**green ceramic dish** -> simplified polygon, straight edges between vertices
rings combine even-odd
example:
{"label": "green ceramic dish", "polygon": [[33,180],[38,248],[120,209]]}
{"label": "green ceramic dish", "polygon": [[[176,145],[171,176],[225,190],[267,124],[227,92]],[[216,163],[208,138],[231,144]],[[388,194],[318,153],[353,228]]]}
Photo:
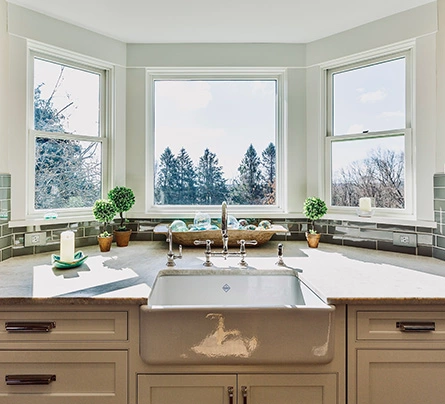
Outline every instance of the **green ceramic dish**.
{"label": "green ceramic dish", "polygon": [[79,251],[75,253],[74,258],[72,262],[64,262],[60,261],[60,256],[58,255],[52,254],[51,258],[52,258],[52,266],[61,269],[67,269],[74,268],[79,266],[86,260],[88,256],[84,255],[82,251]]}

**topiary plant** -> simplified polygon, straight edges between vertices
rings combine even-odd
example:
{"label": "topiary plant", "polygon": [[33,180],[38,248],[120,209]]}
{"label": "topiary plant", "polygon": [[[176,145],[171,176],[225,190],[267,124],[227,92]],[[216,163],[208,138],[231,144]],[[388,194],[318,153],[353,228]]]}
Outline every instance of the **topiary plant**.
{"label": "topiary plant", "polygon": [[317,197],[309,197],[305,200],[303,208],[303,212],[306,217],[311,220],[312,229],[309,229],[309,233],[313,234],[317,233],[315,229],[315,221],[319,219],[325,215],[327,211],[327,207],[325,202],[321,199]]}
{"label": "topiary plant", "polygon": [[117,212],[116,206],[114,202],[110,200],[101,199],[95,201],[93,208],[93,212],[95,219],[103,224],[104,230],[99,236],[102,237],[107,237],[111,235],[106,231],[107,224],[113,220]]}
{"label": "topiary plant", "polygon": [[132,189],[125,187],[121,186],[117,186],[108,192],[108,198],[113,201],[120,216],[121,221],[118,230],[126,230],[125,221],[123,213],[127,211],[134,205],[135,201],[135,196]]}

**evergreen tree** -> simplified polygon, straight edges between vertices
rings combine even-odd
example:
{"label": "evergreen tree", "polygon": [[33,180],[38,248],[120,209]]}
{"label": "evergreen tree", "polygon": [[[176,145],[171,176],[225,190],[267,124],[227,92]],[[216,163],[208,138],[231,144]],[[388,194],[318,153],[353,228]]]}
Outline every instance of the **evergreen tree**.
{"label": "evergreen tree", "polygon": [[241,205],[256,205],[260,204],[264,195],[263,191],[264,187],[264,179],[260,167],[261,161],[252,143],[248,148],[238,168],[239,176],[234,182],[233,197],[234,202]]}
{"label": "evergreen tree", "polygon": [[264,171],[264,178],[265,182],[264,187],[264,198],[263,200],[264,204],[275,204],[276,199],[275,196],[276,183],[275,185],[276,177],[276,150],[274,144],[270,143],[266,149],[262,152],[262,156],[261,160]]}
{"label": "evergreen tree", "polygon": [[[95,142],[88,144],[74,140],[58,139],[41,136],[36,138],[35,151],[35,209],[51,209],[93,206],[95,200],[100,198],[101,186],[101,162],[97,158],[99,144]],[[66,133],[65,125],[67,117],[62,113],[74,105],[72,101],[59,110],[54,107],[53,98],[56,94],[62,80],[64,69],[62,65],[57,81],[51,94],[46,100],[41,97],[41,89],[44,83],[39,84],[34,91],[34,127],[37,131]]]}
{"label": "evergreen tree", "polygon": [[182,147],[176,159],[177,163],[178,171],[178,203],[181,204],[187,205],[196,203],[196,195],[197,191],[196,180],[196,174],[193,162],[185,149]]}
{"label": "evergreen tree", "polygon": [[164,205],[179,204],[178,197],[178,164],[174,155],[168,146],[161,155],[157,174],[155,190],[155,203]]}
{"label": "evergreen tree", "polygon": [[197,200],[198,204],[209,205],[216,205],[222,203],[226,198],[228,193],[226,183],[223,172],[222,166],[219,166],[219,161],[215,154],[210,152],[208,148],[206,148],[202,157],[200,156],[197,174],[197,182],[198,186],[197,195]]}

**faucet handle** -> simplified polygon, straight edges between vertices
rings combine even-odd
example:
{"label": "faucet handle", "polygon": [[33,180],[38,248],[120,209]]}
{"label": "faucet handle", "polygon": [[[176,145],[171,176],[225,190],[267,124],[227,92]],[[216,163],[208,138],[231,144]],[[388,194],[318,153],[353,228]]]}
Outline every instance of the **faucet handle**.
{"label": "faucet handle", "polygon": [[257,245],[258,243],[258,241],[256,240],[239,240],[236,242],[242,246],[245,245]]}

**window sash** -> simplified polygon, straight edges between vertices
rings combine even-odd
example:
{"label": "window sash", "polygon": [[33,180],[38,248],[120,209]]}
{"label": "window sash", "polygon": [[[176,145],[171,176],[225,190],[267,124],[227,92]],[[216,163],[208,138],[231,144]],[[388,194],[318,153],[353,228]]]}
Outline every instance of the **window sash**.
{"label": "window sash", "polygon": [[158,205],[154,204],[155,166],[155,126],[154,122],[155,106],[154,92],[156,81],[180,80],[225,81],[233,81],[276,80],[276,125],[275,132],[276,162],[276,205],[236,205],[236,209],[239,214],[249,214],[267,212],[282,213],[286,210],[283,186],[285,179],[285,156],[284,152],[286,141],[286,137],[284,121],[285,117],[285,103],[286,73],[285,69],[171,69],[155,70],[147,69],[147,102],[148,116],[151,123],[148,127],[146,158],[147,163],[146,170],[146,183],[147,187],[146,212],[151,215],[181,214],[185,217],[193,216],[198,208],[204,212],[215,212],[215,205]]}
{"label": "window sash", "polygon": [[[405,190],[405,209],[385,208],[377,208],[378,215],[384,216],[413,215],[414,211],[414,178],[413,137],[411,127],[413,107],[412,88],[413,84],[412,62],[412,52],[409,48],[408,50],[387,55],[382,55],[374,58],[357,61],[353,63],[343,65],[325,69],[326,85],[326,111],[325,162],[325,188],[326,202],[331,213],[344,213],[355,214],[357,207],[341,206],[332,206],[332,183],[333,179],[332,164],[332,144],[336,142],[366,139],[372,139],[390,137],[403,134],[404,140],[404,154],[405,158],[404,162],[405,178],[404,186]],[[401,128],[382,131],[370,131],[365,133],[349,134],[340,134],[334,135],[333,130],[333,110],[334,106],[333,91],[333,75],[340,73],[402,58],[403,56],[405,60],[405,128]]]}
{"label": "window sash", "polygon": [[[27,217],[32,218],[42,217],[42,213],[47,212],[49,209],[35,209],[35,167],[36,163],[35,156],[35,146],[37,138],[42,138],[72,140],[83,142],[97,143],[101,145],[101,188],[100,193],[103,198],[106,181],[109,169],[108,164],[109,134],[111,129],[110,118],[110,79],[111,67],[101,67],[98,65],[89,65],[84,63],[81,57],[64,58],[63,56],[53,54],[38,50],[30,49],[29,54],[28,85],[28,160],[29,163],[27,173]],[[43,60],[49,62],[63,65],[71,68],[93,73],[98,74],[100,78],[99,83],[99,131],[98,136],[95,135],[75,134],[64,132],[47,132],[34,129],[34,63],[35,59]],[[73,217],[91,215],[91,207],[82,207],[80,208],[74,208],[52,209],[50,210],[58,213],[59,217]]]}

